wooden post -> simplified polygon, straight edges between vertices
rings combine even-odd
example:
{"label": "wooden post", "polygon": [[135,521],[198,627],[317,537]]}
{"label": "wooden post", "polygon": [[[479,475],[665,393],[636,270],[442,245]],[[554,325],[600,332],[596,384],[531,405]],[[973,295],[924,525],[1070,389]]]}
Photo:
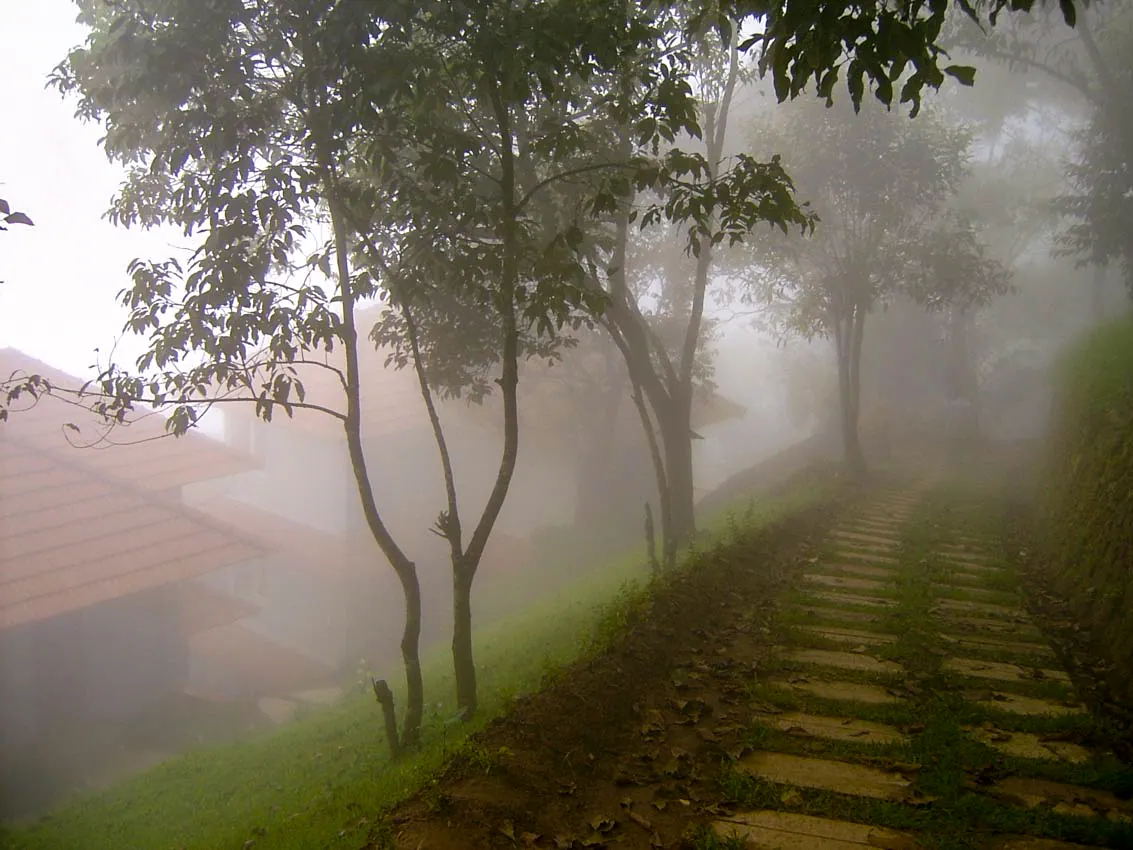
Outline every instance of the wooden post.
{"label": "wooden post", "polygon": [[393,693],[387,682],[373,677],[372,682],[373,691],[382,711],[391,761],[396,761],[400,756],[401,752]]}

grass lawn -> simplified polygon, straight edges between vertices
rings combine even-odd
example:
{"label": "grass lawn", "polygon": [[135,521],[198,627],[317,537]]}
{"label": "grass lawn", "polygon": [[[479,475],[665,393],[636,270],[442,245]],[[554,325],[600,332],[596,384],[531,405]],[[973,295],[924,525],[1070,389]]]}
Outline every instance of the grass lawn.
{"label": "grass lawn", "polygon": [[[187,753],[105,791],[92,793],[65,804],[34,825],[0,829],[0,845],[28,850],[211,850],[242,847],[252,839],[256,850],[315,848],[360,848],[374,835],[381,812],[421,787],[469,736],[507,708],[514,696],[537,689],[545,676],[588,654],[616,633],[624,609],[649,581],[641,553],[634,553],[529,606],[522,614],[476,632],[476,648],[481,687],[481,712],[470,725],[449,722],[454,689],[448,652],[437,652],[425,662],[426,726],[420,751],[393,765],[387,760],[379,713],[372,696],[355,693],[334,706],[242,743]],[[702,552],[736,525],[762,526],[815,504],[832,493],[831,479],[823,472],[799,477],[791,486],[703,518]]]}

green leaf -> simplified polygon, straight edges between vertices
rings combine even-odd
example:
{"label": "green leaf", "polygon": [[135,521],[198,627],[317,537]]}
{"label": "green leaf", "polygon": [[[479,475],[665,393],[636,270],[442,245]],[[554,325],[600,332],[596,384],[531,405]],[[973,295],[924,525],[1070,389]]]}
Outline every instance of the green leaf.
{"label": "green leaf", "polygon": [[944,73],[956,79],[963,85],[970,87],[974,85],[976,74],[976,68],[970,66],[952,65],[943,68]]}

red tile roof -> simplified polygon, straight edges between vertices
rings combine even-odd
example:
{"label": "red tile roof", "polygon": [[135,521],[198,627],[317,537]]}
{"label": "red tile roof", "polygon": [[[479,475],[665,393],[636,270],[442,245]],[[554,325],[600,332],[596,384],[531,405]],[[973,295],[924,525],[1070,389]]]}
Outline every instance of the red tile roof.
{"label": "red tile roof", "polygon": [[[164,419],[154,413],[113,431],[107,440],[100,440],[107,428],[96,415],[68,401],[74,395],[43,396],[36,402],[24,395],[14,403],[8,422],[0,423],[0,439],[15,438],[25,445],[64,458],[68,466],[77,466],[147,490],[170,490],[191,483],[225,476],[253,468],[253,460],[231,450],[222,443],[196,433],[177,438],[165,436]],[[0,381],[12,376],[40,375],[56,387],[78,390],[84,380],[67,374],[11,348],[0,349]],[[70,431],[68,424],[77,425],[79,432]],[[91,446],[79,450],[76,446]]]}
{"label": "red tile roof", "polygon": [[[265,546],[180,504],[179,494],[169,491],[184,484],[228,474],[247,467],[247,462],[207,438],[160,439],[145,444],[76,450],[64,438],[64,423],[80,418],[83,411],[56,398],[45,397],[29,409],[16,409],[0,429],[0,629],[49,618],[150,588],[174,583],[264,554]],[[17,370],[39,374],[58,384],[74,386],[79,382],[7,348],[0,352],[0,375],[5,377]],[[160,423],[144,420],[140,425],[142,437],[162,432]],[[94,425],[94,418],[88,414],[85,424]]]}

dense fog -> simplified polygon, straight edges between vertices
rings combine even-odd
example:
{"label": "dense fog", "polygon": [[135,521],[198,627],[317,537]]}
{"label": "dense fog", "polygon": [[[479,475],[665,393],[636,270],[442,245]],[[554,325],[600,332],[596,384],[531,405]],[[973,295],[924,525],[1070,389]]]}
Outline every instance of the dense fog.
{"label": "dense fog", "polygon": [[[66,333],[0,340],[0,378],[45,375],[58,392],[8,399],[10,414],[0,427],[0,752],[4,817],[38,815],[77,790],[105,787],[191,748],[247,739],[354,698],[372,703],[375,740],[382,724],[373,681],[389,681],[404,711],[407,575],[419,585],[421,663],[448,669],[462,581],[470,587],[472,630],[478,635],[627,561],[642,582],[725,508],[766,494],[801,470],[821,466],[851,476],[898,465],[930,445],[951,447],[1042,438],[1050,409],[1050,365],[1069,340],[1128,310],[1128,256],[1066,240],[1073,218],[1059,199],[1083,191],[1073,169],[1085,162],[1096,108],[1056,75],[999,61],[973,27],[956,16],[953,60],[979,69],[971,89],[950,79],[913,119],[906,104],[887,110],[867,93],[857,114],[839,82],[830,108],[812,92],[783,104],[746,57],[710,39],[692,81],[707,131],[698,139],[680,133],[675,143],[720,165],[740,153],[765,163],[777,155],[803,209],[781,229],[761,222],[745,238],[690,248],[690,222],[647,221],[643,210],[665,197],[662,189],[637,189],[638,218],[628,224],[611,211],[555,286],[572,287],[591,261],[608,308],[575,297],[550,337],[521,312],[515,422],[506,419],[507,350],[496,350],[496,290],[453,277],[471,295],[422,301],[416,314],[424,352],[416,370],[398,284],[383,280],[353,303],[358,369],[341,343],[288,341],[293,373],[275,350],[271,376],[240,383],[237,368],[200,378],[201,420],[183,436],[167,438],[149,390],[113,430],[73,391],[99,371],[80,372]],[[47,315],[84,283],[56,281],[48,253],[71,251],[47,213],[53,175],[43,163],[15,163],[3,149],[2,195],[36,222],[4,231],[0,312],[9,291]],[[274,269],[282,287],[335,286],[333,228],[318,199],[290,270]],[[545,233],[566,231],[566,212],[594,183],[575,183],[532,213],[523,233],[544,253],[520,256],[520,288],[568,250]],[[1011,35],[1090,77],[1087,52],[1050,10]],[[1129,27],[1125,11],[1110,3],[1089,12],[1091,30],[1128,79],[1128,53],[1114,46]],[[412,262],[413,228],[400,224],[350,255],[359,263],[380,248],[387,264]],[[425,723],[449,722],[477,706],[456,697],[450,673],[443,690],[424,694]],[[128,315],[111,297],[83,331],[103,341],[101,368]],[[170,253],[162,239],[137,227],[123,250],[159,263]],[[126,335],[113,355],[127,373],[150,342]],[[219,354],[196,351],[187,331],[182,360],[169,361],[185,373]],[[404,277],[440,290],[448,274],[425,262]],[[468,258],[506,247],[512,235],[482,237]],[[478,530],[502,480],[506,496],[483,538]],[[87,157],[102,159],[87,126],[72,122]],[[342,303],[327,296],[323,320],[341,330]],[[24,150],[40,131],[34,114],[21,122]],[[80,78],[64,108],[99,84]],[[104,187],[89,187],[81,205],[104,203]],[[293,411],[277,403],[281,374]],[[449,240],[443,262],[464,261]],[[132,285],[123,270],[109,291]],[[268,349],[269,331],[246,349]]]}

